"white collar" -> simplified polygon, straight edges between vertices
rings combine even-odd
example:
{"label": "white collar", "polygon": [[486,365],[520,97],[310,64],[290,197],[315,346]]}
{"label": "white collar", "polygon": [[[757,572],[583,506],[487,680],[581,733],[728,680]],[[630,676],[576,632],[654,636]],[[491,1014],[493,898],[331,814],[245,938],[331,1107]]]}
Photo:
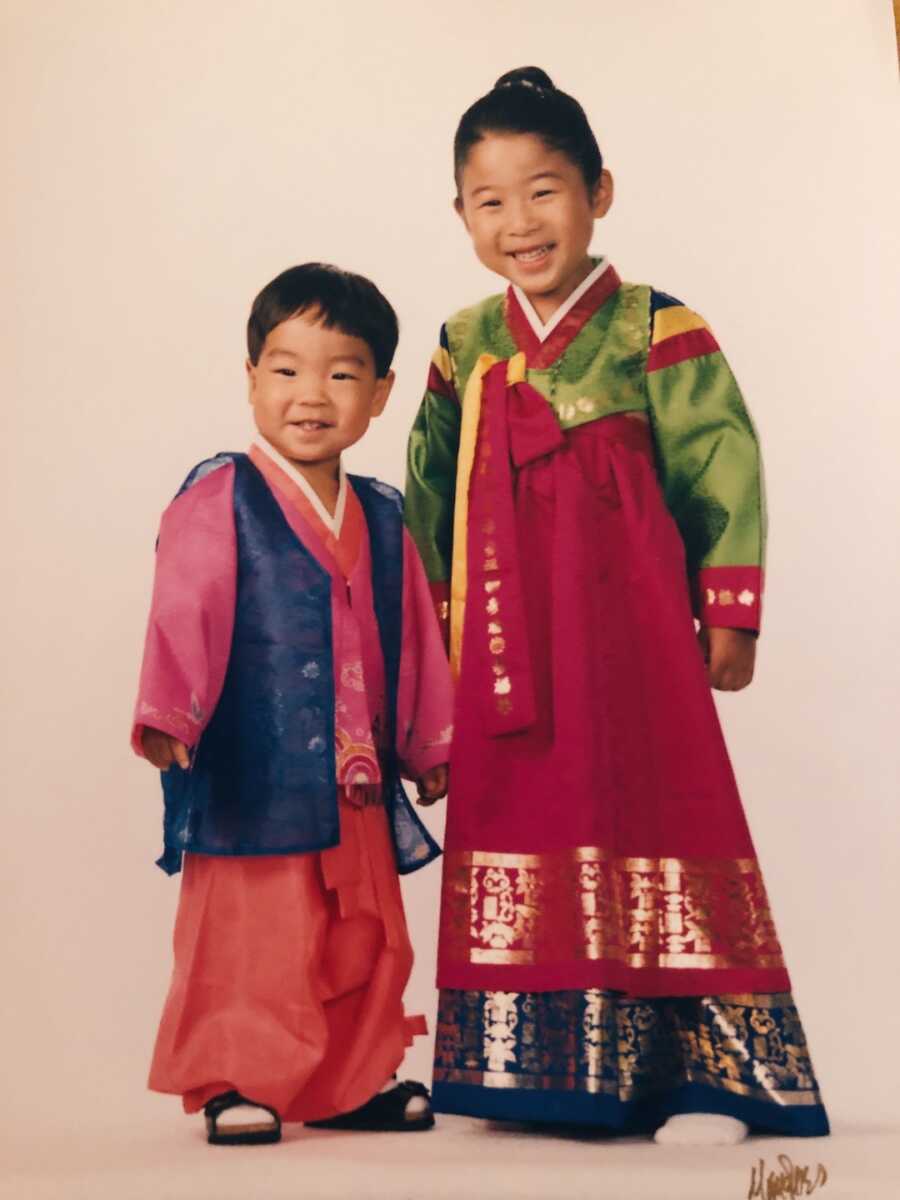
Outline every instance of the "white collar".
{"label": "white collar", "polygon": [[310,502],[318,517],[336,539],[340,536],[346,506],[347,484],[346,472],[342,460],[339,465],[339,491],[334,516],[329,513],[312,486],[294,464],[287,459],[267,440],[260,433],[254,437],[254,444],[294,482]]}
{"label": "white collar", "polygon": [[592,271],[555,311],[546,324],[542,322],[529,299],[518,285],[513,286],[514,293],[532,329],[539,340],[543,342],[582,297],[609,267],[609,259],[602,257]]}

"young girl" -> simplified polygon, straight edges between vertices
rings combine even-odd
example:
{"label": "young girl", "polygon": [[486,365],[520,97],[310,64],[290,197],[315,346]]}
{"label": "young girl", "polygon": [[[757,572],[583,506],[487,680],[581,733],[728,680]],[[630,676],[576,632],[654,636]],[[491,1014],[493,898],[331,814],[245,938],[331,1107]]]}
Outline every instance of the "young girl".
{"label": "young girl", "polygon": [[496,1118],[582,1123],[655,1132],[659,1142],[738,1142],[751,1127],[786,1134],[825,1134],[828,1126],[710,691],[742,689],[752,679],[762,586],[764,515],[757,442],[736,383],[705,321],[679,301],[648,286],[623,283],[609,262],[588,256],[594,221],[610,209],[614,188],[583,110],[539,69],[507,73],[461,119],[455,139],[456,207],[481,262],[509,282],[508,289],[447,320],[410,442],[406,519],[422,554],[459,683],[443,885],[434,1099],[437,1110]]}

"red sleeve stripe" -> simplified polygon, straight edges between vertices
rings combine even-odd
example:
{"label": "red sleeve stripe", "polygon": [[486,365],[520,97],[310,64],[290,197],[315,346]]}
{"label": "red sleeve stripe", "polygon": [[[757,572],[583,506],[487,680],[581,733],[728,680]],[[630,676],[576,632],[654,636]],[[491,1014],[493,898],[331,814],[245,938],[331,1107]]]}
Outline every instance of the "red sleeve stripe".
{"label": "red sleeve stripe", "polygon": [[427,383],[427,389],[439,395],[449,399],[456,400],[457,398],[455,390],[452,384],[445,379],[436,365],[432,363],[429,371]]}
{"label": "red sleeve stripe", "polygon": [[746,629],[758,631],[760,627],[764,573],[762,568],[753,566],[725,566],[701,568],[693,583],[694,612],[703,626]]}
{"label": "red sleeve stripe", "polygon": [[719,350],[719,346],[715,338],[708,329],[694,329],[671,337],[652,346],[648,354],[647,367],[648,372],[671,366],[684,361],[713,353]]}

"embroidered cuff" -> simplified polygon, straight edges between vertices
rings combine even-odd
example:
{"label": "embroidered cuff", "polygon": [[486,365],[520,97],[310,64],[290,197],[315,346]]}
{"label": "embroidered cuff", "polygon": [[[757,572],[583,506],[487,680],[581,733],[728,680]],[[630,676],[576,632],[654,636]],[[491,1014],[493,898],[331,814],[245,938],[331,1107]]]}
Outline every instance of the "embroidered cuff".
{"label": "embroidered cuff", "polygon": [[694,612],[703,627],[739,628],[759,632],[761,615],[761,603],[764,578],[762,568],[747,566],[702,567],[694,581]]}
{"label": "embroidered cuff", "polygon": [[191,750],[198,739],[200,730],[200,721],[178,710],[163,711],[142,700],[139,704],[132,730],[131,739],[132,748],[138,756],[144,757],[141,737],[146,726],[170,735],[181,741]]}
{"label": "embroidered cuff", "polygon": [[426,772],[434,767],[450,763],[451,736],[445,736],[441,741],[419,745],[414,748],[408,746],[402,762],[404,776],[412,781],[420,779]]}

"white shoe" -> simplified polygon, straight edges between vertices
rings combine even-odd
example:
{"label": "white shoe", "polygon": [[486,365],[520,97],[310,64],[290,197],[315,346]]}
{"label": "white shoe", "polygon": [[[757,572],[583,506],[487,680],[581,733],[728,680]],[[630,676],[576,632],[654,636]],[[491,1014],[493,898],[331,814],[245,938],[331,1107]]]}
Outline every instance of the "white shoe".
{"label": "white shoe", "polygon": [[745,1140],[749,1132],[748,1126],[742,1121],[725,1115],[705,1113],[691,1113],[671,1116],[654,1134],[654,1141],[659,1144],[674,1146],[713,1146],[736,1145]]}

